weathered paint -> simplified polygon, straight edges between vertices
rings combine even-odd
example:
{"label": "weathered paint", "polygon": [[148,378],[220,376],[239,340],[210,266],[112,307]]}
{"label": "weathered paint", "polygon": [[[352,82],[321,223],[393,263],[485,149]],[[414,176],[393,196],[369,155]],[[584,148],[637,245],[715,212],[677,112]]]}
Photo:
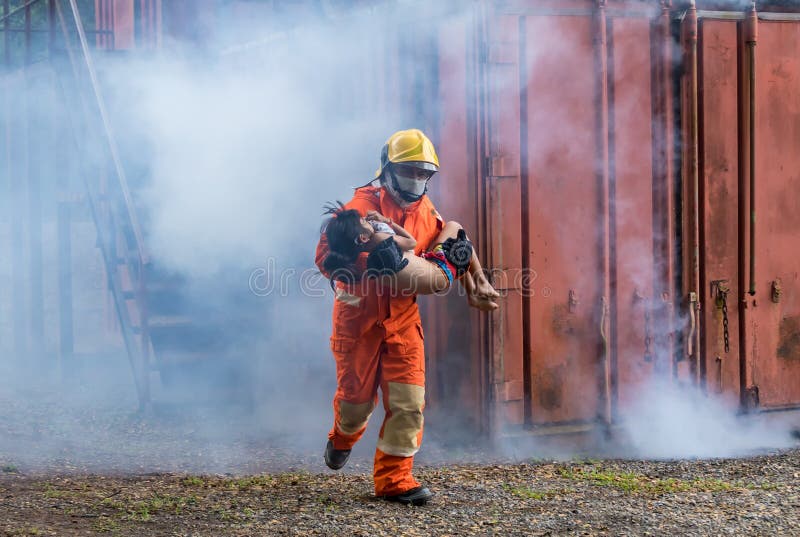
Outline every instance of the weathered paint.
{"label": "weathered paint", "polygon": [[[800,404],[800,360],[796,360],[799,334],[797,328],[800,315],[800,285],[797,252],[800,248],[800,156],[797,150],[800,142],[800,21],[785,22],[761,20],[759,26],[757,46],[755,109],[756,175],[755,205],[757,222],[756,263],[756,295],[747,295],[748,306],[745,313],[749,375],[753,385],[758,387],[760,407],[778,407]],[[781,292],[777,303],[772,298],[773,282],[779,282]]]}
{"label": "weathered paint", "polygon": [[[650,19],[633,17],[612,19],[611,47],[611,118],[613,201],[613,259],[612,271],[615,353],[616,389],[620,408],[625,409],[638,394],[640,385],[651,377],[656,356],[664,350],[657,347],[656,334],[662,330],[655,318],[660,299],[654,293],[656,253],[653,211],[654,201],[653,144],[646,142],[653,139],[651,68],[651,47],[645,46],[650,40]],[[657,233],[664,235],[665,228]]]}
{"label": "weathered paint", "polygon": [[[703,247],[701,286],[704,304],[701,327],[706,387],[711,393],[722,393],[738,402],[740,393],[738,310],[738,298],[743,293],[738,280],[739,260],[738,236],[739,224],[739,129],[730,122],[738,117],[739,109],[739,40],[736,21],[703,20],[700,27],[700,58],[703,95],[701,106],[701,141],[700,156],[703,180],[701,236]],[[723,308],[726,304],[728,313],[729,349],[725,351]],[[729,290],[726,297],[720,292],[726,286]]]}

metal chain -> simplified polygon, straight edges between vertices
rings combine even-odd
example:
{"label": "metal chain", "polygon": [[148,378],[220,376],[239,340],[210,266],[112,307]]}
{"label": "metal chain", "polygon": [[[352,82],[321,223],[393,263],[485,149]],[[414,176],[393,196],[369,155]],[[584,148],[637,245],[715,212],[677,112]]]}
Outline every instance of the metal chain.
{"label": "metal chain", "polygon": [[727,302],[728,290],[724,290],[720,289],[720,294],[722,302],[723,324],[723,329],[724,345],[725,353],[729,353],[730,349],[729,332],[729,326],[728,311]]}

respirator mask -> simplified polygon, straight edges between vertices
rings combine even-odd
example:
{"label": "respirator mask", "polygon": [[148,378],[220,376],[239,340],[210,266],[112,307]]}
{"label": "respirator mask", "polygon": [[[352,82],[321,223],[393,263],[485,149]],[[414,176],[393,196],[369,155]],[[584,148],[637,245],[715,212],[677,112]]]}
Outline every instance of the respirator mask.
{"label": "respirator mask", "polygon": [[412,203],[418,201],[427,191],[428,183],[434,172],[409,166],[403,166],[389,165],[386,170],[389,176],[389,185],[394,194],[399,198],[406,202]]}

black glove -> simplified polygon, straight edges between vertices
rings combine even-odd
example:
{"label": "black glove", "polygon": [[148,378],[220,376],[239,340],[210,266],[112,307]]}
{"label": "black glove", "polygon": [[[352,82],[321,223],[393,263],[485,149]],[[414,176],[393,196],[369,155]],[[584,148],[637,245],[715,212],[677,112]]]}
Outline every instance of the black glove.
{"label": "black glove", "polygon": [[397,273],[408,265],[408,260],[403,258],[403,254],[392,235],[376,246],[374,250],[370,253],[367,259],[367,267],[370,275],[392,275]]}
{"label": "black glove", "polygon": [[467,238],[464,230],[460,228],[455,239],[451,238],[445,240],[442,244],[442,248],[446,258],[455,268],[459,277],[467,271],[473,254],[473,245]]}

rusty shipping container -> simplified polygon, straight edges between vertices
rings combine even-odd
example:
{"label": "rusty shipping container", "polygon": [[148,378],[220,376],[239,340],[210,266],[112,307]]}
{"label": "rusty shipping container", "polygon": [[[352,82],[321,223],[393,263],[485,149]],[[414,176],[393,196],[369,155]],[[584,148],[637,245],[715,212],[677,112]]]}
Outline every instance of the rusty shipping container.
{"label": "rusty shipping container", "polygon": [[798,264],[794,253],[800,245],[798,209],[800,126],[800,5],[784,2],[760,2],[739,12],[711,2],[627,1],[510,1],[479,4],[470,20],[442,21],[439,27],[438,143],[443,164],[436,200],[442,212],[476,230],[477,241],[497,286],[504,294],[501,310],[491,315],[457,315],[460,299],[432,303],[427,321],[433,406],[443,405],[449,415],[461,412],[476,428],[501,434],[591,431],[616,423],[643,384],[656,377],[683,384],[696,384],[745,411],[800,408]]}

